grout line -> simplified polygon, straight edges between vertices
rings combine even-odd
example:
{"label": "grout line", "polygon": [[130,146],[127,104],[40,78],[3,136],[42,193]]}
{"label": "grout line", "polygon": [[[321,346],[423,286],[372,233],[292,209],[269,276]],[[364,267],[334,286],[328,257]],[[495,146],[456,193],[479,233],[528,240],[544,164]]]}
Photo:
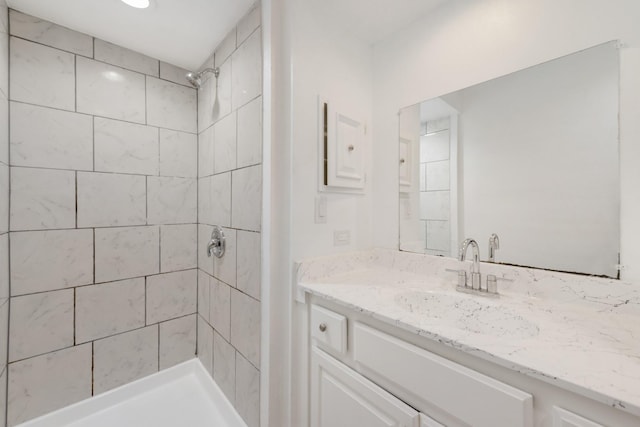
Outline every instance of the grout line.
{"label": "grout line", "polygon": [[122,122],[135,125],[153,127],[193,135],[198,135],[198,132],[193,132],[182,129],[177,129],[139,122],[106,116],[78,111],[43,105],[21,100],[7,98],[10,104],[13,103],[32,106],[43,109],[53,110],[63,112],[104,119],[114,121]]}
{"label": "grout line", "polygon": [[74,229],[78,229],[78,171],[75,171],[75,225]]}
{"label": "grout line", "polygon": [[96,230],[97,229],[93,228],[93,255],[93,277],[92,284],[96,284]]}
{"label": "grout line", "polygon": [[76,288],[73,288],[73,346],[76,346],[77,342],[77,334],[76,325],[77,321],[76,312],[76,307],[77,295]]}
{"label": "grout line", "polygon": [[73,58],[74,62],[74,112],[77,112],[78,96],[78,89],[77,91],[78,86],[78,82],[77,61],[77,55],[74,54]]}
{"label": "grout line", "polygon": [[95,384],[94,386],[95,380],[95,341],[92,341],[91,344],[92,359],[91,372],[91,395],[93,396],[95,392]]}

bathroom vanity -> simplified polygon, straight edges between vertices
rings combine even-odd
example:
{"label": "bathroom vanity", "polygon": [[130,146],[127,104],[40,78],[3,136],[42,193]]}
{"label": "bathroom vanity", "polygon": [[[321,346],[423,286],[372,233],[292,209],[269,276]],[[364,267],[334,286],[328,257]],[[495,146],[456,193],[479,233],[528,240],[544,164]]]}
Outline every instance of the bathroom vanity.
{"label": "bathroom vanity", "polygon": [[457,275],[448,270],[468,269],[470,265],[446,258],[384,250],[375,250],[308,260],[297,264],[297,300],[304,303],[308,317],[309,351],[309,425],[313,427],[368,426],[463,427],[552,427],[639,426],[640,418],[640,292],[630,284],[619,281],[482,263],[481,272],[498,276],[498,299],[456,292]]}

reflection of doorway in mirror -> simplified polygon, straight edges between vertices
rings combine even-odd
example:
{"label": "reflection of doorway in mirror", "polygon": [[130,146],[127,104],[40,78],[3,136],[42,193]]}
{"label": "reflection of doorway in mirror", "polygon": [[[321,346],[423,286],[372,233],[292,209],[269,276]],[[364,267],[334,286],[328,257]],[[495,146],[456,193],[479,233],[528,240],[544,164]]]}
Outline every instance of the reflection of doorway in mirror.
{"label": "reflection of doorway in mirror", "polygon": [[425,121],[421,125],[420,148],[420,216],[421,228],[424,232],[426,245],[425,252],[432,255],[449,256],[451,250],[450,246],[451,228],[450,216],[451,182],[450,178],[451,160],[450,121],[448,117]]}

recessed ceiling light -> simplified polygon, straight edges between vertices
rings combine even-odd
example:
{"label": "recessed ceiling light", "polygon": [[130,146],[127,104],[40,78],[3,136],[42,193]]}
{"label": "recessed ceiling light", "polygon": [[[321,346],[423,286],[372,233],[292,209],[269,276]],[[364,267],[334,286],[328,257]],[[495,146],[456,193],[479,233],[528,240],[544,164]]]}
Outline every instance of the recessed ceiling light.
{"label": "recessed ceiling light", "polygon": [[141,9],[149,7],[151,1],[147,0],[122,0],[124,3],[135,8],[139,8]]}

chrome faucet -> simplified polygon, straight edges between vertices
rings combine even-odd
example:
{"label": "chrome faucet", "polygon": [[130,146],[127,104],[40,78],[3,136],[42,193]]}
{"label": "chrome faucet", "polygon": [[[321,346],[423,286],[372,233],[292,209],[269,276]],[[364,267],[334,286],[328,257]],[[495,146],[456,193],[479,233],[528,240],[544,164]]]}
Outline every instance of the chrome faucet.
{"label": "chrome faucet", "polygon": [[[476,241],[469,238],[464,240],[460,248],[459,255],[459,261],[465,261],[468,247],[471,246],[472,250],[473,262],[471,270],[471,288],[475,290],[480,290],[481,286],[481,281],[479,261],[479,247]],[[461,287],[468,288],[465,271],[461,271],[459,275],[459,281],[458,286]]]}
{"label": "chrome faucet", "polygon": [[493,233],[490,237],[489,240],[489,251],[488,262],[495,262],[495,251],[500,248],[499,243],[499,239],[497,234]]}

